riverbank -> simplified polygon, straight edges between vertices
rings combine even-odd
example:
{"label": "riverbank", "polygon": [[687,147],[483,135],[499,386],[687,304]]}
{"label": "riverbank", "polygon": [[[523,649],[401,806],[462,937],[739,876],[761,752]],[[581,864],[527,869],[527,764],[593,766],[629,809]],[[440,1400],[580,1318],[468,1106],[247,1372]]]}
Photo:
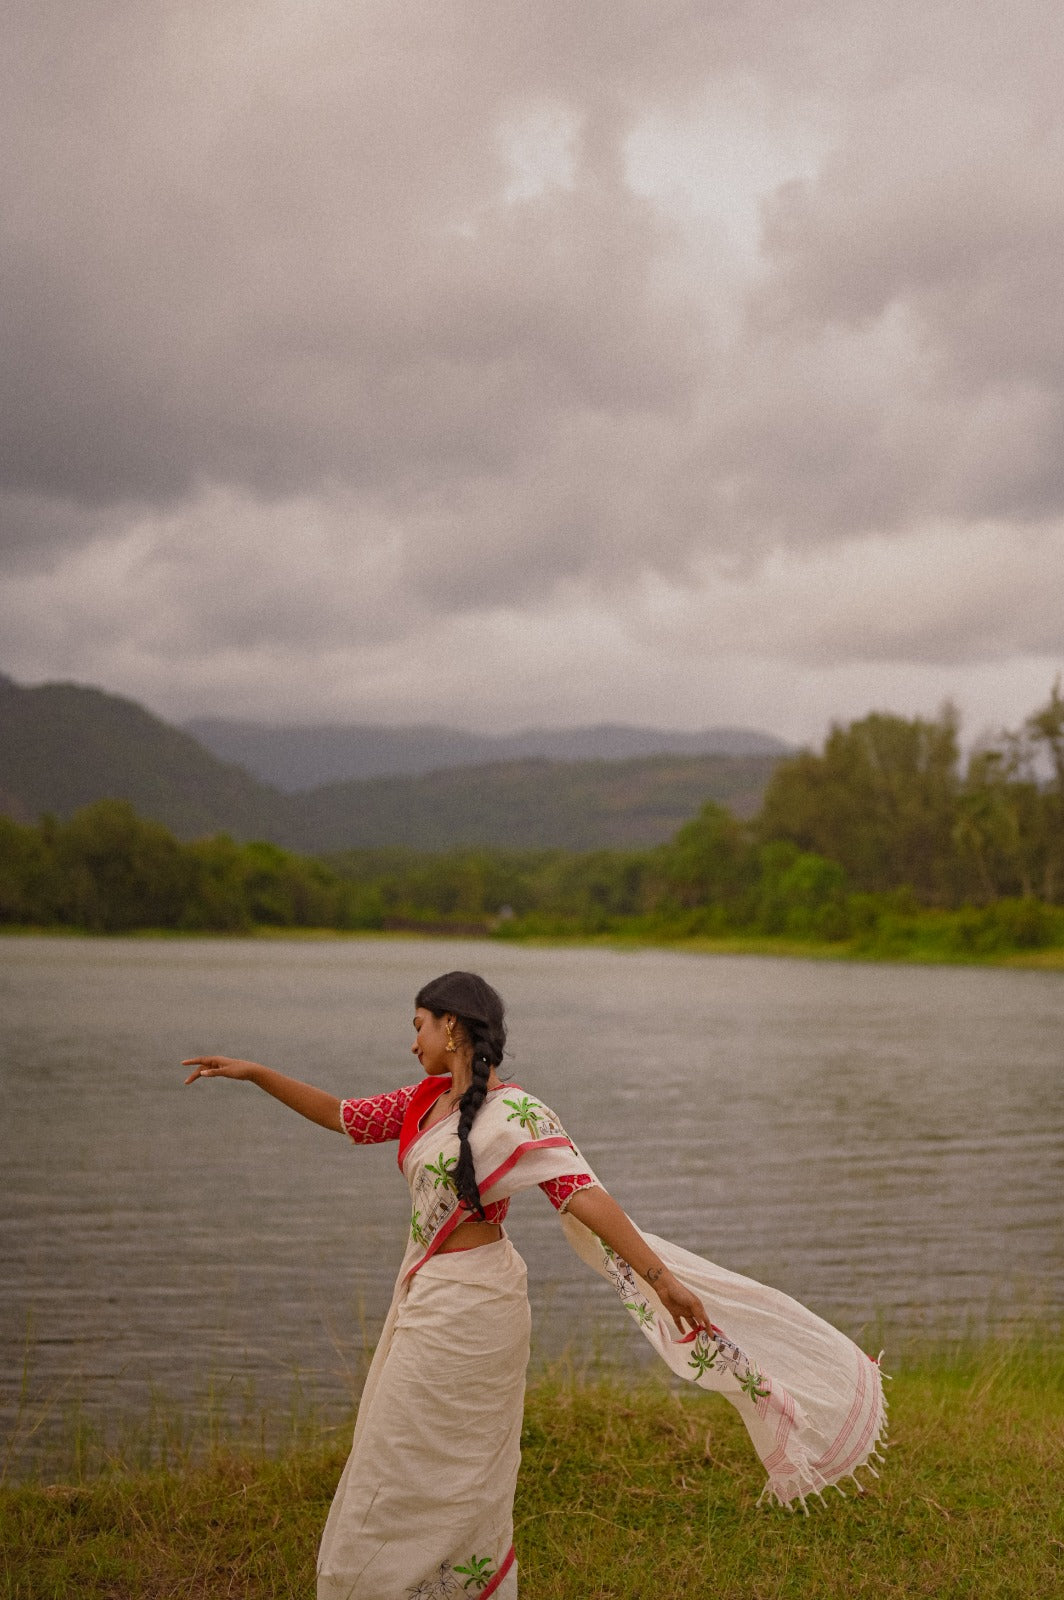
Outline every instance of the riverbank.
{"label": "riverbank", "polygon": [[0,926],[0,939],[38,938],[119,941],[226,941],[239,940],[281,942],[385,942],[430,939],[520,944],[540,948],[662,949],[684,954],[715,956],[741,956],[857,963],[1010,968],[1064,972],[1064,945],[1035,948],[964,949],[945,923],[945,913],[936,925],[930,918],[927,925],[877,940],[863,938],[839,941],[740,933],[715,936],[658,930],[616,928],[596,933],[516,931],[436,924],[398,930],[311,928],[262,925],[238,932],[157,928],[106,934],[64,926]]}
{"label": "riverbank", "polygon": [[715,937],[695,935],[659,936],[618,932],[582,936],[572,935],[507,937],[507,941],[548,948],[569,946],[629,950],[655,948],[693,955],[766,957],[781,959],[827,961],[846,963],[994,967],[1058,971],[1064,971],[1064,946],[1031,950],[1015,949],[990,952],[953,950],[934,940],[908,943],[895,940],[876,945],[863,940],[828,941],[741,934]]}
{"label": "riverbank", "polygon": [[[898,1357],[890,1386],[891,1444],[882,1478],[843,1500],[833,1493],[806,1518],[755,1506],[764,1479],[737,1415],[719,1398],[646,1381],[631,1389],[607,1382],[576,1383],[557,1373],[535,1382],[528,1394],[515,1532],[524,1600],[643,1600],[658,1594],[714,1595],[715,1600],[911,1600],[912,1596],[1015,1600],[1060,1592],[1064,1582],[1064,1522],[1058,1470],[1064,1447],[1064,1344],[1048,1335],[1019,1343]],[[345,1454],[349,1425],[315,1441],[299,1440],[275,1457],[215,1438],[208,1447],[175,1429],[160,1464],[146,1471],[119,1451],[68,1462],[65,1481],[14,1485],[0,1490],[0,1572],[5,1600],[186,1600],[238,1595],[245,1600],[304,1600],[312,1593],[315,1546]]]}

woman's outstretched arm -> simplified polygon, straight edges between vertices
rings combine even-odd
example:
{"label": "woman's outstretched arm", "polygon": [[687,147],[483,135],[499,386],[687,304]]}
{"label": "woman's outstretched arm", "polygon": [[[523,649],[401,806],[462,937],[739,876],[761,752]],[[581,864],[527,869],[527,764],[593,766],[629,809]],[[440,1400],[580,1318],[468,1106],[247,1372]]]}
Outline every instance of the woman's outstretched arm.
{"label": "woman's outstretched arm", "polygon": [[592,1231],[651,1286],[681,1332],[710,1326],[710,1320],[700,1300],[662,1263],[622,1209],[604,1189],[596,1187],[577,1191],[568,1202],[568,1212]]}
{"label": "woman's outstretched arm", "polygon": [[252,1082],[282,1103],[318,1125],[337,1132],[343,1132],[340,1100],[327,1092],[287,1076],[259,1063],[220,1055],[187,1059],[181,1064],[195,1068],[184,1081],[189,1084],[202,1077],[224,1077]]}

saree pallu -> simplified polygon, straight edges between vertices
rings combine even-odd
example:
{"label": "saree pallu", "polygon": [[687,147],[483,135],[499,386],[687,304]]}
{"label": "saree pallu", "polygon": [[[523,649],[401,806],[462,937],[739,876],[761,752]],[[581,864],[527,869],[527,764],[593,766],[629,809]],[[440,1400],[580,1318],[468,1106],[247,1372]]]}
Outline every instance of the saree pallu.
{"label": "saree pallu", "polygon": [[701,1299],[712,1319],[709,1328],[680,1336],[652,1290],[634,1275],[630,1266],[573,1218],[565,1216],[562,1223],[573,1250],[610,1283],[649,1342],[675,1375],[723,1395],[740,1414],[768,1478],[760,1498],[806,1509],[805,1499],[856,1475],[861,1466],[875,1474],[886,1432],[886,1408],[879,1365],[838,1329],[783,1292],[719,1266],[648,1232],[640,1235],[671,1271]]}
{"label": "saree pallu", "polygon": [[433,1255],[391,1309],[366,1382],[350,1455],[324,1530],[318,1562],[318,1600],[456,1600],[460,1596],[515,1600],[518,1580],[512,1545],[513,1501],[518,1469],[530,1321],[524,1263],[507,1238],[479,1248]]}

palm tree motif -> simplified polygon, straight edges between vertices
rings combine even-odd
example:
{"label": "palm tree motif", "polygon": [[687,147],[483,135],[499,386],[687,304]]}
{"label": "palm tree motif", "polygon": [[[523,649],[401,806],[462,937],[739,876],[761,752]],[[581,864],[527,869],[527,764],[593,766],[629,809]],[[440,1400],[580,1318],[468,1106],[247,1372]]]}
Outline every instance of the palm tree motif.
{"label": "palm tree motif", "polygon": [[438,1189],[441,1185],[455,1191],[455,1183],[451,1172],[457,1163],[457,1156],[447,1156],[441,1151],[435,1164],[430,1162],[426,1163],[425,1170],[433,1174],[434,1178],[433,1188]]}
{"label": "palm tree motif", "polygon": [[507,1122],[517,1120],[520,1126],[535,1136],[538,1131],[537,1113],[542,1113],[543,1106],[526,1095],[519,1100],[504,1099],[504,1104],[512,1108],[511,1112],[507,1118]]}
{"label": "palm tree motif", "polygon": [[410,1226],[411,1237],[417,1244],[423,1246],[429,1242],[421,1218],[421,1212],[415,1208],[412,1214]]}
{"label": "palm tree motif", "polygon": [[642,1328],[652,1325],[654,1321],[654,1315],[647,1302],[625,1301],[625,1308],[633,1314]]}
{"label": "palm tree motif", "polygon": [[477,1594],[485,1587],[487,1583],[494,1574],[494,1569],[490,1557],[479,1557],[475,1555],[471,1555],[466,1565],[456,1565],[453,1569],[455,1573],[469,1574],[463,1587],[467,1590],[475,1583]]}
{"label": "palm tree motif", "polygon": [[770,1391],[768,1387],[761,1387],[763,1380],[762,1374],[754,1367],[750,1367],[740,1382],[740,1387],[747,1395],[756,1400],[768,1396]]}
{"label": "palm tree motif", "polygon": [[718,1352],[711,1344],[704,1332],[699,1332],[687,1364],[694,1370],[697,1379],[701,1377],[715,1366]]}

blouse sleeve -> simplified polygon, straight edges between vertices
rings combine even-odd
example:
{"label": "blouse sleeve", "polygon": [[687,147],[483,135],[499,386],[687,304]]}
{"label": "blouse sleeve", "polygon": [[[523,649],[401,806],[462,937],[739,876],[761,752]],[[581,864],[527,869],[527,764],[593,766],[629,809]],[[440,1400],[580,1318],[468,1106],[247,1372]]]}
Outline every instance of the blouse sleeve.
{"label": "blouse sleeve", "polygon": [[350,1098],[341,1101],[341,1119],[343,1130],[356,1144],[375,1144],[399,1139],[404,1115],[416,1091],[417,1085],[408,1085],[386,1093],[365,1098]]}
{"label": "blouse sleeve", "polygon": [[539,1185],[557,1211],[565,1212],[573,1195],[579,1191],[597,1186],[597,1180],[589,1174],[567,1175],[544,1181]]}

